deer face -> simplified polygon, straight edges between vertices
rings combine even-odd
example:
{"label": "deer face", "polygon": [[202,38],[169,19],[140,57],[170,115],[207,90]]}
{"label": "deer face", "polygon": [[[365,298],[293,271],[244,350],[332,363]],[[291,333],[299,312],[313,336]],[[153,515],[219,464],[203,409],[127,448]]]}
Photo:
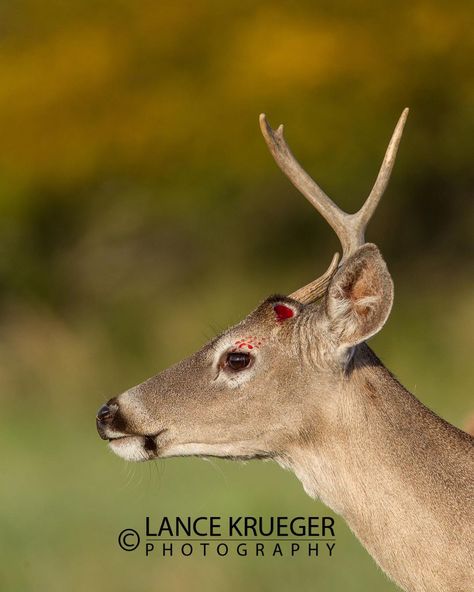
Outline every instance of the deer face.
{"label": "deer face", "polygon": [[305,305],[293,298],[273,297],[266,300],[244,320],[210,342],[198,352],[154,377],[112,399],[100,409],[97,418],[97,429],[116,454],[128,460],[139,461],[160,457],[189,455],[234,458],[283,458],[289,449],[303,438],[309,419],[313,425],[323,425],[335,394],[340,388],[354,348],[381,328],[389,313],[392,300],[392,283],[384,262],[375,245],[365,245],[346,261],[333,276],[323,298]]}
{"label": "deer face", "polygon": [[302,373],[298,354],[297,337],[302,305],[290,299],[270,298],[264,302],[244,320],[207,344],[195,354],[108,402],[104,420],[98,419],[99,434],[109,439],[113,451],[129,460],[146,460],[155,456],[204,455],[247,458],[272,455],[281,439],[287,437],[290,427],[301,412],[300,388],[296,385],[291,393],[286,390],[290,374],[300,382]]}

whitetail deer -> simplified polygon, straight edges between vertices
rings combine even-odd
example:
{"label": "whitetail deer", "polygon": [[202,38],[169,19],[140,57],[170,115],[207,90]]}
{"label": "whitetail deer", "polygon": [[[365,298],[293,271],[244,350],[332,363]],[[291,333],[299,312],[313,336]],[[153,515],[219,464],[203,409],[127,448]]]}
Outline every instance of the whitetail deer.
{"label": "whitetail deer", "polygon": [[193,355],[109,401],[98,411],[97,429],[117,455],[132,461],[187,455],[244,459],[269,458],[294,471],[310,496],[319,497],[343,518],[384,571],[404,590],[414,592],[461,592],[474,591],[474,439],[434,414],[400,384],[364,342],[382,328],[391,310],[394,285],[377,246],[365,242],[364,231],[388,183],[408,111],[404,111],[398,121],[373,189],[361,209],[353,216],[340,210],[296,161],[285,141],[282,127],[272,130],[263,114],[260,119],[263,135],[278,166],[330,224],[341,241],[343,257],[340,263],[337,254],[324,275],[289,296],[274,296],[264,301],[243,321],[218,336]]}

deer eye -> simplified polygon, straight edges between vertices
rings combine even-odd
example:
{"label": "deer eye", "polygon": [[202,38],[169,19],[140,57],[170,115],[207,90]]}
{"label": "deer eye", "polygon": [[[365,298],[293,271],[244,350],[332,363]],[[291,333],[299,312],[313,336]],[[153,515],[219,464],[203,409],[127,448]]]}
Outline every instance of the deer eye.
{"label": "deer eye", "polygon": [[247,367],[248,367],[251,361],[251,357],[249,353],[243,352],[232,352],[228,353],[225,361],[225,365],[234,371],[238,371],[242,370]]}

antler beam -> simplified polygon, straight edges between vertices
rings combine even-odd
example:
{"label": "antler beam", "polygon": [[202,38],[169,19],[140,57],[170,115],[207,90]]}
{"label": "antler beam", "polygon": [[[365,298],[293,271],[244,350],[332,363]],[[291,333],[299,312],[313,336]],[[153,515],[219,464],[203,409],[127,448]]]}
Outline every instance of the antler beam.
{"label": "antler beam", "polygon": [[[334,230],[341,243],[344,259],[351,255],[354,251],[365,243],[365,230],[388,184],[395,161],[399,145],[409,110],[407,107],[402,113],[394,130],[373,188],[362,207],[354,214],[346,213],[337,206],[302,167],[292,153],[284,137],[283,124],[273,131],[264,113],[260,115],[260,124],[261,130],[270,151],[276,163],[292,183],[308,200],[319,212]],[[310,301],[323,294],[332,275],[337,268],[334,257],[331,265],[323,276],[291,295],[295,298],[305,302]]]}

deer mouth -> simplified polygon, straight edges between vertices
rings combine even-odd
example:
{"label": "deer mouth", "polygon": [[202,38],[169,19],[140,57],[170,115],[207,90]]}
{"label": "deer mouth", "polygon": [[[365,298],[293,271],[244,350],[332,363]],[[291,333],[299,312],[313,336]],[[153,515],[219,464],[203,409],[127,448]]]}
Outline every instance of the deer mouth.
{"label": "deer mouth", "polygon": [[153,434],[144,435],[132,434],[126,434],[114,437],[108,437],[109,448],[118,456],[129,461],[141,462],[156,459],[160,454],[160,448],[157,441],[158,437],[164,430]]}

